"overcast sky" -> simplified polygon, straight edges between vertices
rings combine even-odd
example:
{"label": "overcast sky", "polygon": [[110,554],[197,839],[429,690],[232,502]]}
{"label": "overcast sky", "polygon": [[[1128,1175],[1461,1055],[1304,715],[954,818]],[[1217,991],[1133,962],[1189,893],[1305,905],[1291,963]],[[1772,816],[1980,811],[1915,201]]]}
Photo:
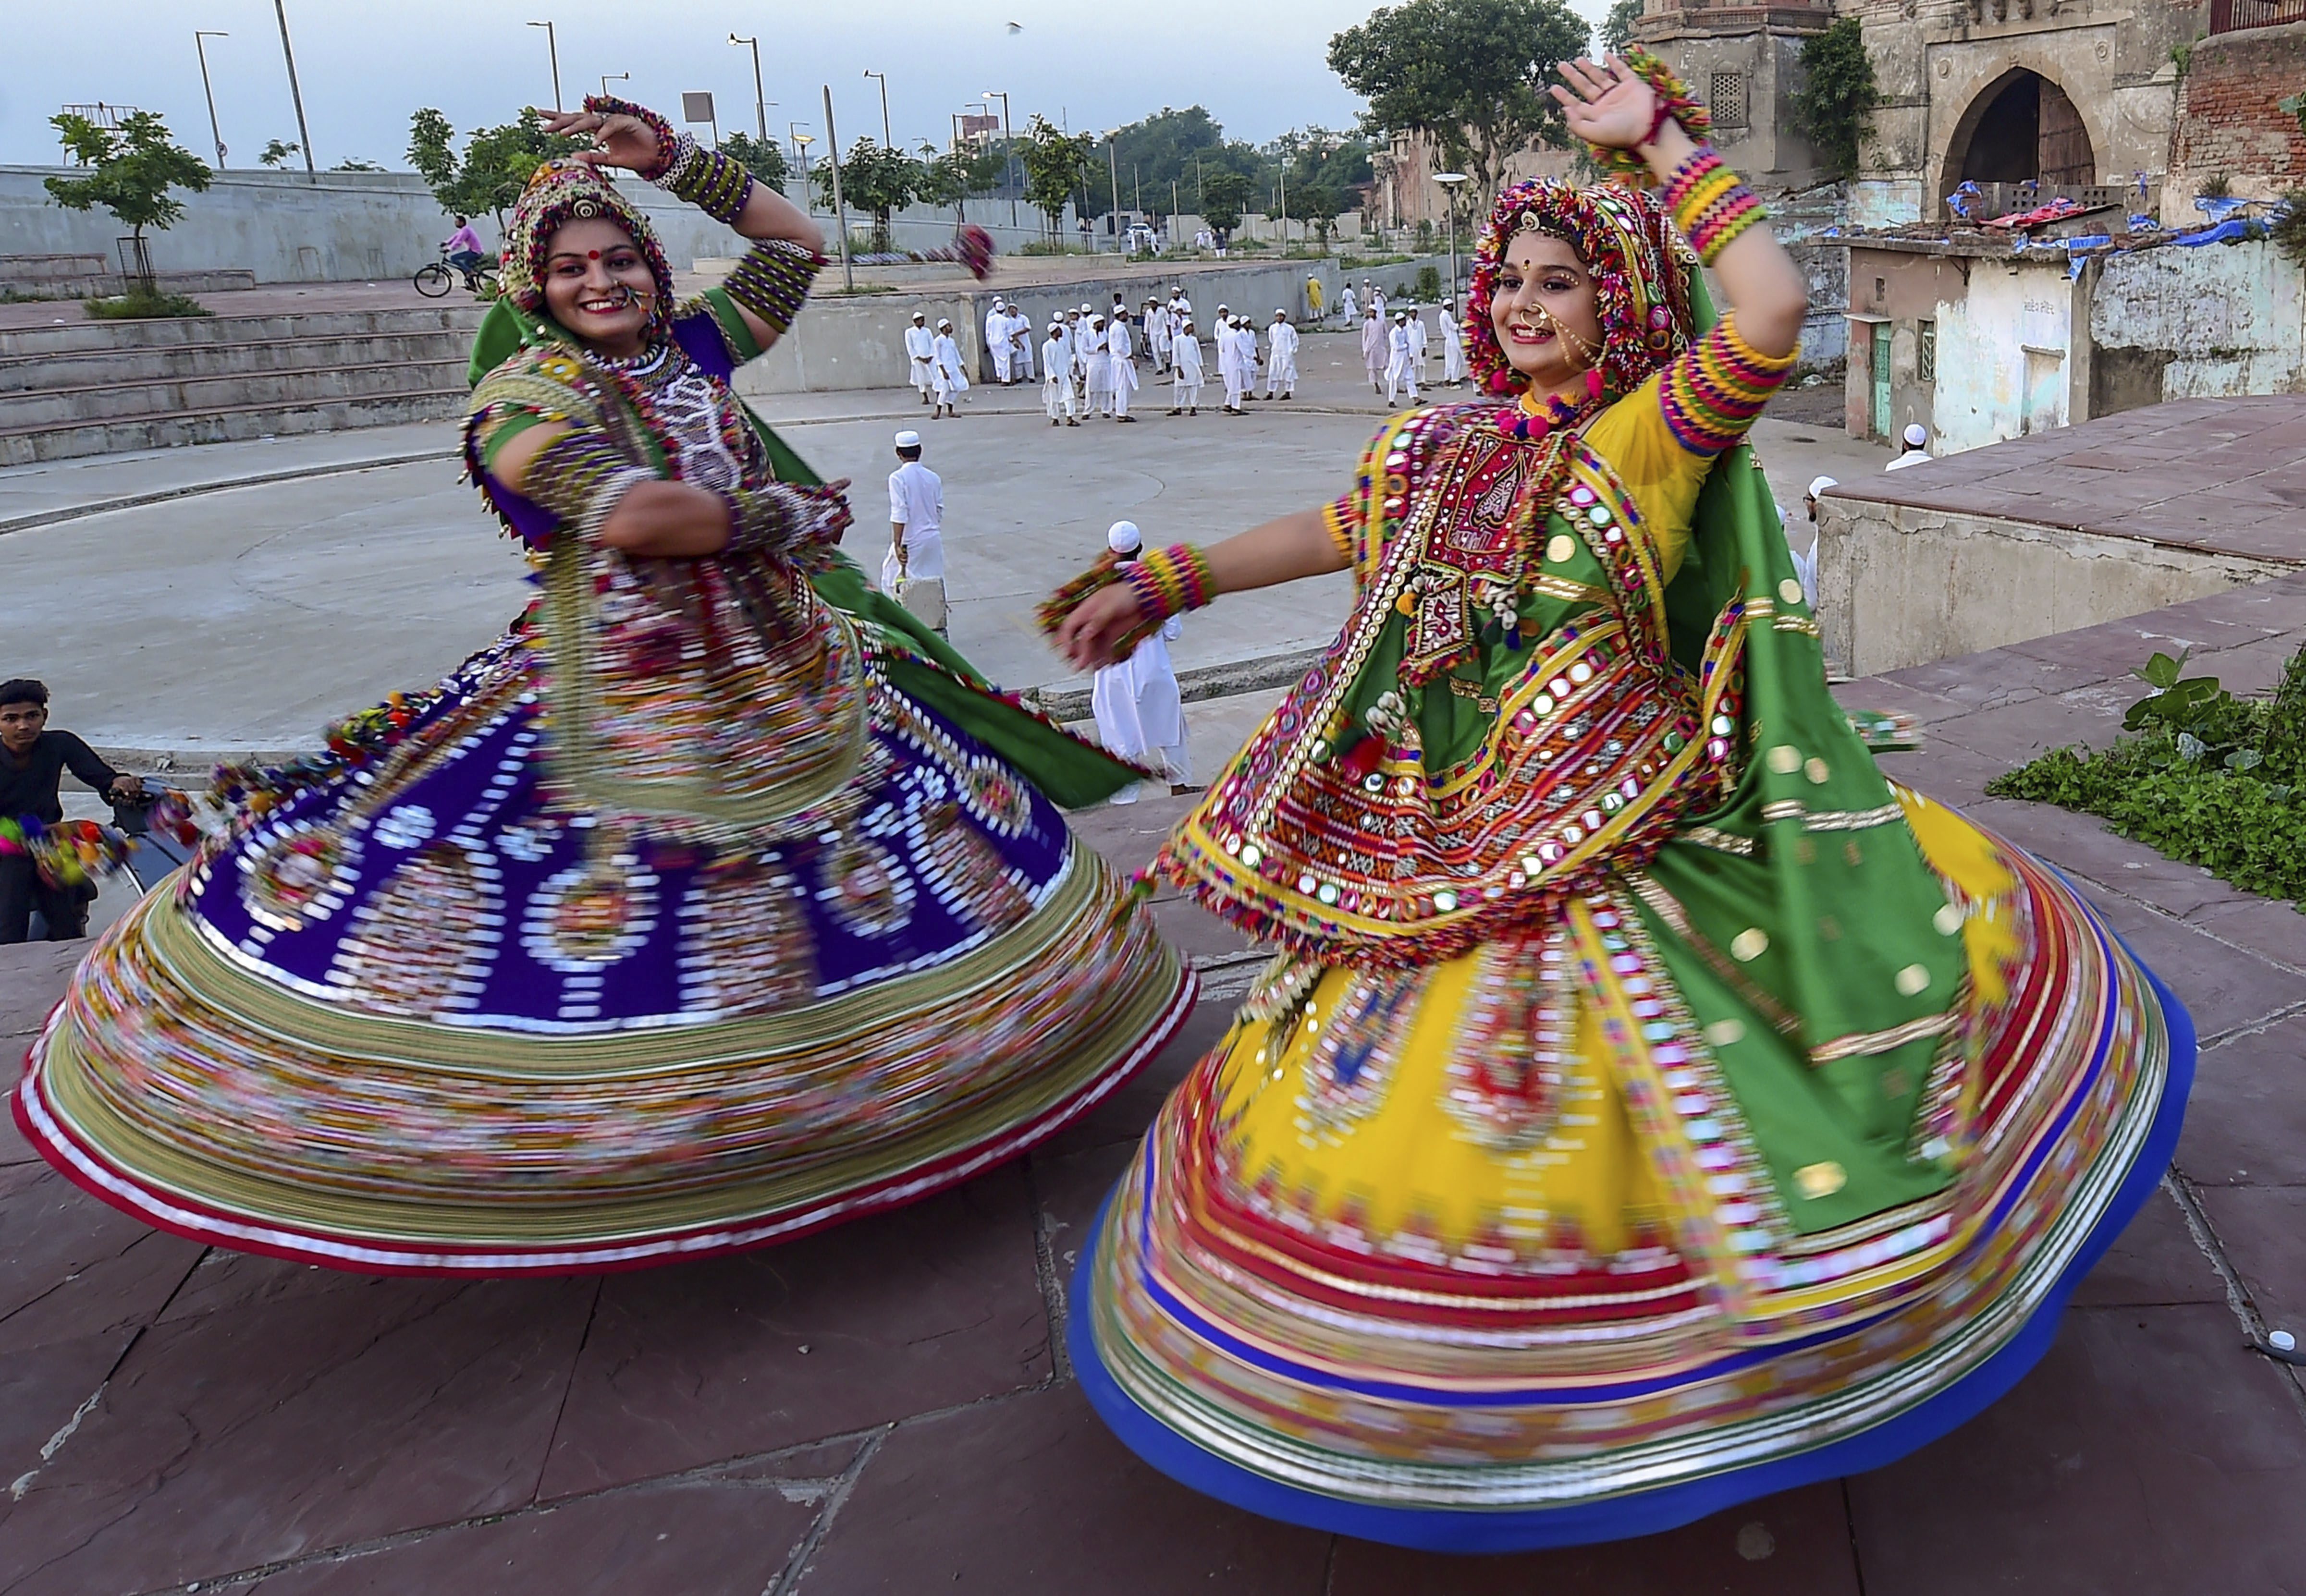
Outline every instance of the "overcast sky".
{"label": "overcast sky", "polygon": [[[441,108],[459,130],[504,121],[522,105],[552,103],[546,32],[524,24],[550,18],[556,23],[562,97],[572,107],[607,73],[632,73],[616,90],[676,114],[683,90],[712,90],[724,132],[755,124],[751,52],[727,43],[729,33],[758,34],[770,127],[781,136],[790,121],[823,139],[821,84],[830,83],[841,143],[881,132],[880,91],[865,70],[886,71],[893,133],[903,146],[949,137],[949,115],[991,90],[1007,90],[1018,128],[1037,112],[1077,130],[1099,130],[1173,107],[1204,104],[1232,136],[1262,143],[1292,126],[1349,126],[1359,104],[1325,66],[1328,38],[1374,9],[1364,0],[1157,0],[1130,5],[1063,0],[286,0],[315,158],[324,167],[354,157],[403,168],[410,112],[422,105]],[[272,0],[6,0],[5,69],[0,71],[0,164],[49,164],[59,157],[47,118],[66,104],[105,101],[160,111],[184,145],[213,158],[192,30],[225,30],[231,37],[207,41],[218,119],[232,166],[252,166],[268,140],[297,138]],[[1607,0],[1573,0],[1580,13],[1597,19]]]}

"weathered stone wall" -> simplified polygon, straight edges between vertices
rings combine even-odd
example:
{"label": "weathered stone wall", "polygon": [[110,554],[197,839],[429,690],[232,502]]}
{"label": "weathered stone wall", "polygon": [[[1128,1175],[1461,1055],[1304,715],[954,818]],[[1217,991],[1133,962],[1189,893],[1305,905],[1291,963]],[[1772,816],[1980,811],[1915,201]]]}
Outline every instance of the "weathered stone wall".
{"label": "weathered stone wall", "polygon": [[2037,256],[1972,261],[1964,297],[1943,306],[1938,319],[1933,422],[1938,453],[1957,452],[2065,425],[2084,414],[2075,393],[2088,396],[2087,352],[2077,348],[2074,329],[2087,324],[2086,287],[2067,278],[2063,259]]}
{"label": "weathered stone wall", "polygon": [[2093,375],[2090,415],[2104,414],[2170,398],[2306,392],[2306,276],[2266,240],[2192,249],[2169,248],[2111,256],[2094,267],[2088,313],[2089,341],[2103,374]]}
{"label": "weathered stone wall", "polygon": [[2280,109],[2277,101],[2306,88],[2306,21],[2205,37],[2192,45],[2186,72],[2179,85],[2171,181],[2165,190],[2165,218],[2174,221],[2199,221],[2191,201],[2205,179],[2225,176],[2234,195],[2267,199],[2306,185],[2306,137],[2295,115]]}
{"label": "weathered stone wall", "polygon": [[[1820,503],[1818,614],[1826,653],[1855,677],[1873,675],[2097,624],[2289,572],[2294,566],[2173,548],[2143,541],[2033,525],[1991,516],[1842,499],[1830,493]],[[1935,463],[1920,470],[1948,470],[1951,463]]]}

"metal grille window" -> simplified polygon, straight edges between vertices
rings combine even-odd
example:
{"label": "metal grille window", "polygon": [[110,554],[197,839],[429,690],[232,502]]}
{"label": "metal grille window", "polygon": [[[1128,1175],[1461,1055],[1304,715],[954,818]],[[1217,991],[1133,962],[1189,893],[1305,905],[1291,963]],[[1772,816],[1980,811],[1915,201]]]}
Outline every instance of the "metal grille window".
{"label": "metal grille window", "polygon": [[1743,73],[1717,71],[1711,73],[1709,107],[1714,124],[1725,128],[1744,128],[1748,124],[1746,76]]}
{"label": "metal grille window", "polygon": [[1934,383],[1935,379],[1935,325],[1934,320],[1924,320],[1917,322],[1917,381],[1924,383]]}

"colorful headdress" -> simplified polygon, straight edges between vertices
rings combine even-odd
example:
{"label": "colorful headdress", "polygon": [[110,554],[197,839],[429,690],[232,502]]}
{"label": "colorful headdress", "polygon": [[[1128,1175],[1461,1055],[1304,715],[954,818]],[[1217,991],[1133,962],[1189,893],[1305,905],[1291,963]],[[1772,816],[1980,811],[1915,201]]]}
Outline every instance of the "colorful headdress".
{"label": "colorful headdress", "polygon": [[593,164],[563,157],[546,160],[533,175],[515,207],[506,234],[499,277],[503,293],[525,312],[546,316],[542,287],[544,268],[552,236],[571,220],[606,218],[628,234],[647,263],[657,290],[651,309],[651,330],[660,333],[669,328],[674,303],[674,283],[662,247],[645,216]]}
{"label": "colorful headdress", "polygon": [[1695,265],[1654,197],[1610,184],[1578,185],[1542,177],[1516,183],[1500,194],[1479,238],[1463,326],[1471,371],[1484,391],[1501,396],[1522,392],[1528,380],[1511,367],[1490,323],[1496,281],[1509,245],[1521,232],[1534,231],[1562,238],[1575,249],[1596,280],[1604,348],[1601,369],[1605,383],[1617,394],[1628,392],[1686,347],[1695,332],[1688,280]]}

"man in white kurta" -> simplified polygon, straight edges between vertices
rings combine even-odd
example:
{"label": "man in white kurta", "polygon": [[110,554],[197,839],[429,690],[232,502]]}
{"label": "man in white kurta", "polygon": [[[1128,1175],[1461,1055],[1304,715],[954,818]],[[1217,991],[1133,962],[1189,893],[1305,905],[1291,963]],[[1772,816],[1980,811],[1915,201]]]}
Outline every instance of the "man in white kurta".
{"label": "man in white kurta", "polygon": [[1224,411],[1229,414],[1243,414],[1243,396],[1245,386],[1238,329],[1231,317],[1220,316],[1214,337],[1219,378],[1225,391]]}
{"label": "man in white kurta", "polygon": [[1034,320],[1016,305],[1012,304],[1009,320],[1009,334],[1012,349],[1012,374],[1016,380],[1029,382],[1035,379],[1034,358]]}
{"label": "man in white kurta", "polygon": [[1135,419],[1128,414],[1130,397],[1140,386],[1134,365],[1132,340],[1129,322],[1125,317],[1115,317],[1108,330],[1108,373],[1112,399],[1111,409],[1116,421],[1133,423]]}
{"label": "man in white kurta", "polygon": [[[1092,707],[1102,747],[1123,758],[1166,771],[1173,795],[1192,791],[1188,739],[1179,688],[1168,650],[1182,636],[1182,618],[1173,618],[1137,645],[1128,659],[1097,670],[1092,687]],[[1141,548],[1141,535],[1133,522],[1115,522],[1108,533],[1108,546],[1125,561],[1135,557]],[[1118,804],[1135,802],[1142,784],[1116,794],[1110,801]]]}
{"label": "man in white kurta", "polygon": [[1410,336],[1412,368],[1422,383],[1427,374],[1426,360],[1428,355],[1429,336],[1421,311],[1413,309],[1407,312],[1406,327]]}
{"label": "man in white kurta", "polygon": [[1094,408],[1096,366],[1103,355],[1104,334],[1092,306],[1085,303],[1079,309],[1079,320],[1073,330],[1075,380],[1082,396],[1083,414],[1089,414]]}
{"label": "man in white kurta", "polygon": [[912,313],[911,325],[905,330],[904,338],[910,369],[910,379],[918,392],[923,404],[930,403],[935,384],[934,372],[934,334],[927,325],[925,313],[918,311]]}
{"label": "man in white kurta", "polygon": [[1174,334],[1174,329],[1166,309],[1157,299],[1148,299],[1144,308],[1144,320],[1148,341],[1157,373],[1166,371],[1169,366]]}
{"label": "man in white kurta", "polygon": [[1375,309],[1381,320],[1388,318],[1388,302],[1382,291],[1372,284],[1365,283],[1367,303]]}
{"label": "man in white kurta", "polygon": [[949,320],[941,320],[933,346],[934,387],[933,420],[946,414],[957,418],[957,397],[970,387],[964,371],[964,361]]}
{"label": "man in white kurta", "polygon": [[1348,283],[1343,288],[1339,303],[1339,314],[1345,326],[1350,329],[1356,325],[1360,315],[1360,304],[1353,286]]}
{"label": "man in white kurta", "polygon": [[1277,310],[1268,333],[1267,397],[1292,399],[1298,375],[1296,358],[1300,341],[1298,331],[1290,321],[1285,310]]}
{"label": "man in white kurta", "polygon": [[1006,387],[1012,380],[1012,330],[1008,311],[1004,302],[996,296],[986,314],[985,323],[985,346],[991,359],[996,383]]}
{"label": "man in white kurta", "polygon": [[1413,404],[1419,400],[1418,375],[1414,362],[1414,348],[1405,312],[1396,312],[1388,337],[1388,360],[1385,371],[1385,395],[1388,407],[1397,402],[1397,396],[1405,389],[1407,399]]}
{"label": "man in white kurta", "polygon": [[[908,430],[897,433],[894,441],[901,465],[888,477],[892,542],[882,568],[882,590],[918,614],[927,613],[940,634],[946,632],[941,528],[944,503],[941,478],[921,463],[922,445],[918,432]],[[926,606],[927,594],[906,593],[910,585],[934,583],[934,609]]]}
{"label": "man in white kurta", "polygon": [[1172,340],[1173,404],[1168,414],[1197,414],[1198,398],[1204,379],[1201,345],[1190,317],[1181,320]]}
{"label": "man in white kurta", "polygon": [[1463,331],[1454,309],[1453,301],[1445,298],[1441,303],[1441,338],[1444,364],[1443,382],[1453,387],[1462,385],[1467,377],[1468,371]]}
{"label": "man in white kurta", "polygon": [[1079,426],[1077,401],[1072,382],[1070,351],[1062,323],[1052,321],[1041,350],[1043,372],[1042,388],[1045,410],[1053,427],[1061,424]]}

